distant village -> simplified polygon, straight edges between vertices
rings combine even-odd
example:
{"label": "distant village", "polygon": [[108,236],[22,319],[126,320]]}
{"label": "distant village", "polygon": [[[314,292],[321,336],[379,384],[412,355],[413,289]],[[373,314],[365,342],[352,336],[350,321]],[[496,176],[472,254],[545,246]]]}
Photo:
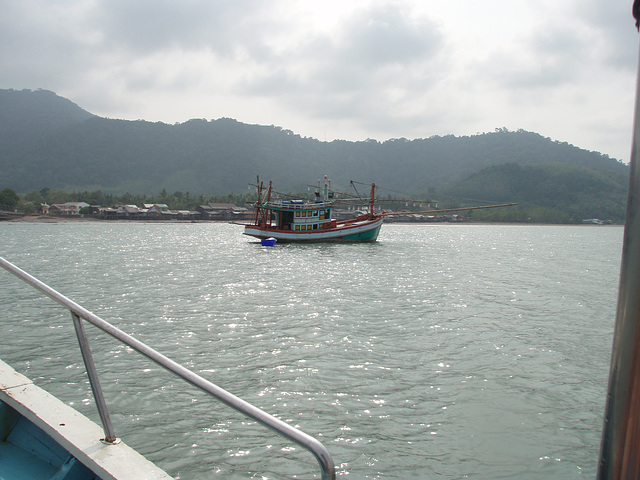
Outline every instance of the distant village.
{"label": "distant village", "polygon": [[198,206],[196,210],[171,210],[168,205],[159,203],[149,204],[144,204],[140,207],[136,205],[119,205],[111,207],[105,207],[98,205],[91,205],[84,202],[68,202],[60,204],[41,204],[41,215],[73,217],[90,217],[107,220],[208,220],[213,221],[248,220],[252,217],[253,209],[246,208],[227,203],[210,203]]}
{"label": "distant village", "polygon": [[[254,219],[255,210],[252,205],[238,206],[232,203],[207,203],[199,206],[194,210],[188,210],[170,209],[167,204],[160,203],[144,204],[140,207],[136,205],[117,205],[109,207],[105,207],[98,205],[91,205],[85,202],[68,202],[64,203],[48,205],[43,203],[37,213],[27,215],[27,217],[46,218],[68,218],[106,220],[159,221],[219,221],[245,223],[251,223]],[[393,214],[384,218],[385,223],[440,223],[444,222],[451,223],[469,222],[474,218],[462,214],[426,214],[402,210],[394,213],[391,209],[385,209],[387,214]],[[349,209],[333,208],[333,218],[339,221],[350,219],[367,212],[365,207],[353,207]],[[16,210],[12,211],[0,210],[0,221],[17,219],[26,215]],[[573,223],[579,223],[593,225],[606,225],[615,224],[610,220],[603,220],[595,218],[589,218]],[[515,223],[536,223],[529,219]]]}
{"label": "distant village", "polygon": [[[91,205],[85,202],[67,202],[60,204],[42,204],[39,215],[51,216],[92,218],[106,220],[154,220],[199,221],[230,221],[249,222],[253,220],[255,210],[250,206],[244,207],[229,203],[209,203],[198,206],[196,210],[178,210],[170,209],[168,205],[160,203],[138,205],[118,205],[110,207],[105,207],[98,205]],[[466,216],[457,214],[443,215],[425,215],[408,212],[404,214],[395,213],[394,216],[385,218],[385,222],[460,222],[468,220]],[[363,206],[363,210],[353,209],[333,209],[333,217],[340,221],[352,218],[362,213],[366,213]]]}

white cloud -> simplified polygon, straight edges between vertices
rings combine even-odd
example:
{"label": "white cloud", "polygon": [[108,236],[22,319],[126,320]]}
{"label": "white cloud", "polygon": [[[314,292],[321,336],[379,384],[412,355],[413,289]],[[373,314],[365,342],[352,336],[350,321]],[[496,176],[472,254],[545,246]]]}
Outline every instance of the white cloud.
{"label": "white cloud", "polygon": [[322,139],[409,138],[449,134],[466,135],[501,127],[526,129],[626,160],[630,142],[638,38],[630,12],[632,3],[603,0],[528,1],[522,0],[450,0],[446,2],[374,0],[309,2],[249,0],[222,1],[26,0],[19,2],[0,0],[0,88],[47,88],[67,97],[91,112],[110,117],[180,122],[192,118],[232,117],[244,122],[280,125],[301,134]]}

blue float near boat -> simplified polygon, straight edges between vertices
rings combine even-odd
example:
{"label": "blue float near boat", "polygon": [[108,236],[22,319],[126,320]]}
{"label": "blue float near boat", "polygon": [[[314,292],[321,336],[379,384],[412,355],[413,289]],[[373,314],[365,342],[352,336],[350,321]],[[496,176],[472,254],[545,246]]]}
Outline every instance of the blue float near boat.
{"label": "blue float near boat", "polygon": [[261,240],[261,245],[264,246],[272,247],[276,245],[277,241],[277,239],[273,237],[269,237]]}

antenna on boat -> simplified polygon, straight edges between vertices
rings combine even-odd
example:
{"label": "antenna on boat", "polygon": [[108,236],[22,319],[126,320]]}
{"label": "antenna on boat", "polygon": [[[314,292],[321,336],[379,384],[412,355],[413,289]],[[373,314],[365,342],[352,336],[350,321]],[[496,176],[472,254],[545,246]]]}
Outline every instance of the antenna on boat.
{"label": "antenna on boat", "polygon": [[[636,79],[636,99],[634,115],[634,125],[630,165],[630,176],[618,297],[609,381],[597,476],[597,480],[612,480],[632,478],[640,478],[640,383],[640,297],[638,293],[640,289],[640,101],[640,69]],[[640,19],[640,0],[635,0],[632,11],[636,19]]]}
{"label": "antenna on boat", "polygon": [[329,200],[331,198],[333,198],[333,192],[329,191],[330,184],[330,180],[329,180],[327,175],[325,175],[324,178],[324,193],[323,198],[325,202]]}

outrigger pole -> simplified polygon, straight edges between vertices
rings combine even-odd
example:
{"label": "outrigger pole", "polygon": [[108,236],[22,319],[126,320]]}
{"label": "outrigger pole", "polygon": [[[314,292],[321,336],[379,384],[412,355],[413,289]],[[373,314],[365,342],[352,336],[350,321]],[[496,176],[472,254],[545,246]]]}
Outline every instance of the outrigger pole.
{"label": "outrigger pole", "polygon": [[[606,402],[597,478],[599,480],[609,480],[636,479],[640,478],[640,164],[640,73],[639,69],[636,80],[636,97],[633,135],[630,166],[630,176],[617,307],[608,390]],[[635,0],[632,10],[638,21],[640,17],[640,0]]]}
{"label": "outrigger pole", "polygon": [[475,206],[454,208],[446,209],[432,210],[409,212],[400,212],[384,213],[383,216],[402,215],[420,214],[441,213],[446,213],[451,212],[472,210],[505,207],[514,206],[518,204],[514,203],[507,203],[505,204],[501,204],[482,206]]}

